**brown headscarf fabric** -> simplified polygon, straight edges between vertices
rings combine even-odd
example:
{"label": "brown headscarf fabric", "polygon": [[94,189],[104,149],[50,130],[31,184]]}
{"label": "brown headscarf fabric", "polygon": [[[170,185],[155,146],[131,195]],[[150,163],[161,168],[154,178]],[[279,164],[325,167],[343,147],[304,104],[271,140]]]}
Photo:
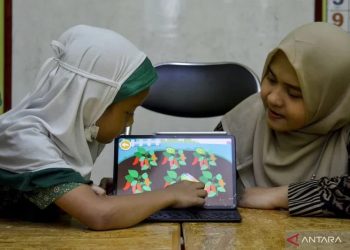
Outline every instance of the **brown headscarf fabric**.
{"label": "brown headscarf fabric", "polygon": [[316,179],[325,176],[335,176],[347,174],[348,162],[347,144],[349,143],[350,115],[350,35],[342,29],[327,23],[316,22],[301,26],[287,35],[275,49],[271,51],[266,60],[262,76],[263,79],[274,54],[279,50],[284,52],[297,74],[306,107],[306,111],[309,123],[301,129],[286,133],[276,132],[269,128],[267,124],[265,110],[259,94],[251,96],[225,115],[222,120],[223,128],[235,135],[237,142],[237,161],[239,174],[244,186],[278,186],[311,179],[316,174]]}

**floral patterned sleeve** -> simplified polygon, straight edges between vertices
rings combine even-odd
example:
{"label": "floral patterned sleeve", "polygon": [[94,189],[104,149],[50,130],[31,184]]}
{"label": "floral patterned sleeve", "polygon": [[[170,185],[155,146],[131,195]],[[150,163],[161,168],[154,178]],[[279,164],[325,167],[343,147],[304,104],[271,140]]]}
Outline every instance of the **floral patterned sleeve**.
{"label": "floral patterned sleeve", "polygon": [[66,193],[83,184],[79,183],[64,183],[51,187],[47,188],[43,188],[35,191],[25,193],[24,195],[27,199],[33,203],[41,209],[45,209],[46,208],[51,204],[55,202],[55,201]]}
{"label": "floral patterned sleeve", "polygon": [[315,180],[291,184],[290,183],[288,191],[289,209],[290,215],[295,216],[320,216],[343,217],[350,217],[350,176],[343,176],[339,177],[324,177],[319,180]]}

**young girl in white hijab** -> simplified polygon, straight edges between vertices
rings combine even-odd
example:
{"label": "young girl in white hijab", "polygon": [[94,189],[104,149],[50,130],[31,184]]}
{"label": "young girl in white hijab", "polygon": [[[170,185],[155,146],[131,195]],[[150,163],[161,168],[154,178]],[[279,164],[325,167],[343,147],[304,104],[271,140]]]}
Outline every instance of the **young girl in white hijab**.
{"label": "young girl in white hijab", "polygon": [[262,73],[261,92],[248,98],[224,116],[221,123],[224,130],[231,132],[237,138],[237,158],[240,187],[245,189],[239,206],[265,209],[288,208],[291,215],[336,216],[350,216],[350,179],[347,175],[349,170],[348,152],[350,124],[350,35],[338,27],[325,23],[311,23],[292,31],[268,56]]}
{"label": "young girl in white hijab", "polygon": [[160,191],[147,192],[137,195],[118,197],[108,197],[97,187],[90,186],[89,177],[94,163],[104,144],[110,142],[124,131],[125,127],[132,124],[134,110],[140,105],[147,95],[149,88],[156,78],[155,70],[147,57],[126,39],[113,31],[89,26],[79,25],[65,31],[58,40],[51,43],[56,56],[48,59],[42,67],[38,75],[36,88],[19,104],[8,112],[0,116],[0,213],[36,213],[40,217],[51,216],[52,209],[59,208],[76,218],[89,227],[98,230],[129,227],[143,220],[156,211],[169,206],[176,207],[198,206],[203,205],[206,192],[202,183],[182,182]]}

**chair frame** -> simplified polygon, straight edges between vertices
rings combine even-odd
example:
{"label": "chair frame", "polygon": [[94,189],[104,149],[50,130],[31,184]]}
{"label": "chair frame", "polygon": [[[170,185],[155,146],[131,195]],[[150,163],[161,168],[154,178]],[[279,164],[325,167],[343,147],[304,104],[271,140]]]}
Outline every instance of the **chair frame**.
{"label": "chair frame", "polygon": [[[166,66],[180,66],[209,67],[213,67],[222,65],[225,66],[233,65],[244,70],[245,70],[253,77],[255,84],[254,88],[256,89],[256,93],[260,92],[260,81],[256,73],[249,67],[243,64],[234,62],[227,62],[223,61],[225,62],[165,62],[157,64],[156,64],[155,68]],[[147,98],[146,100],[141,106],[145,108],[146,109],[163,114],[174,116],[183,117],[190,117],[194,118],[205,117],[210,117],[219,116],[223,114],[213,115],[193,115],[195,116],[187,115],[180,115],[163,112],[159,110],[154,109],[150,107],[149,108],[149,103],[147,103]]]}

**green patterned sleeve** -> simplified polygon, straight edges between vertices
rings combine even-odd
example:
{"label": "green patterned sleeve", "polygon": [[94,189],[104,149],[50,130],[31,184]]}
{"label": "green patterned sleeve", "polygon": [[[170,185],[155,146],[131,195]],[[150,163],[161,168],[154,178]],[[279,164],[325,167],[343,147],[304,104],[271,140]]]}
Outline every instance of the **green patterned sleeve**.
{"label": "green patterned sleeve", "polygon": [[72,182],[71,183],[67,183],[59,184],[58,185],[47,188],[43,188],[35,190],[36,191],[26,192],[24,195],[27,199],[33,203],[41,209],[45,209],[46,208],[51,204],[53,203],[59,198],[66,193],[81,185],[82,185],[82,183],[78,183]]}

